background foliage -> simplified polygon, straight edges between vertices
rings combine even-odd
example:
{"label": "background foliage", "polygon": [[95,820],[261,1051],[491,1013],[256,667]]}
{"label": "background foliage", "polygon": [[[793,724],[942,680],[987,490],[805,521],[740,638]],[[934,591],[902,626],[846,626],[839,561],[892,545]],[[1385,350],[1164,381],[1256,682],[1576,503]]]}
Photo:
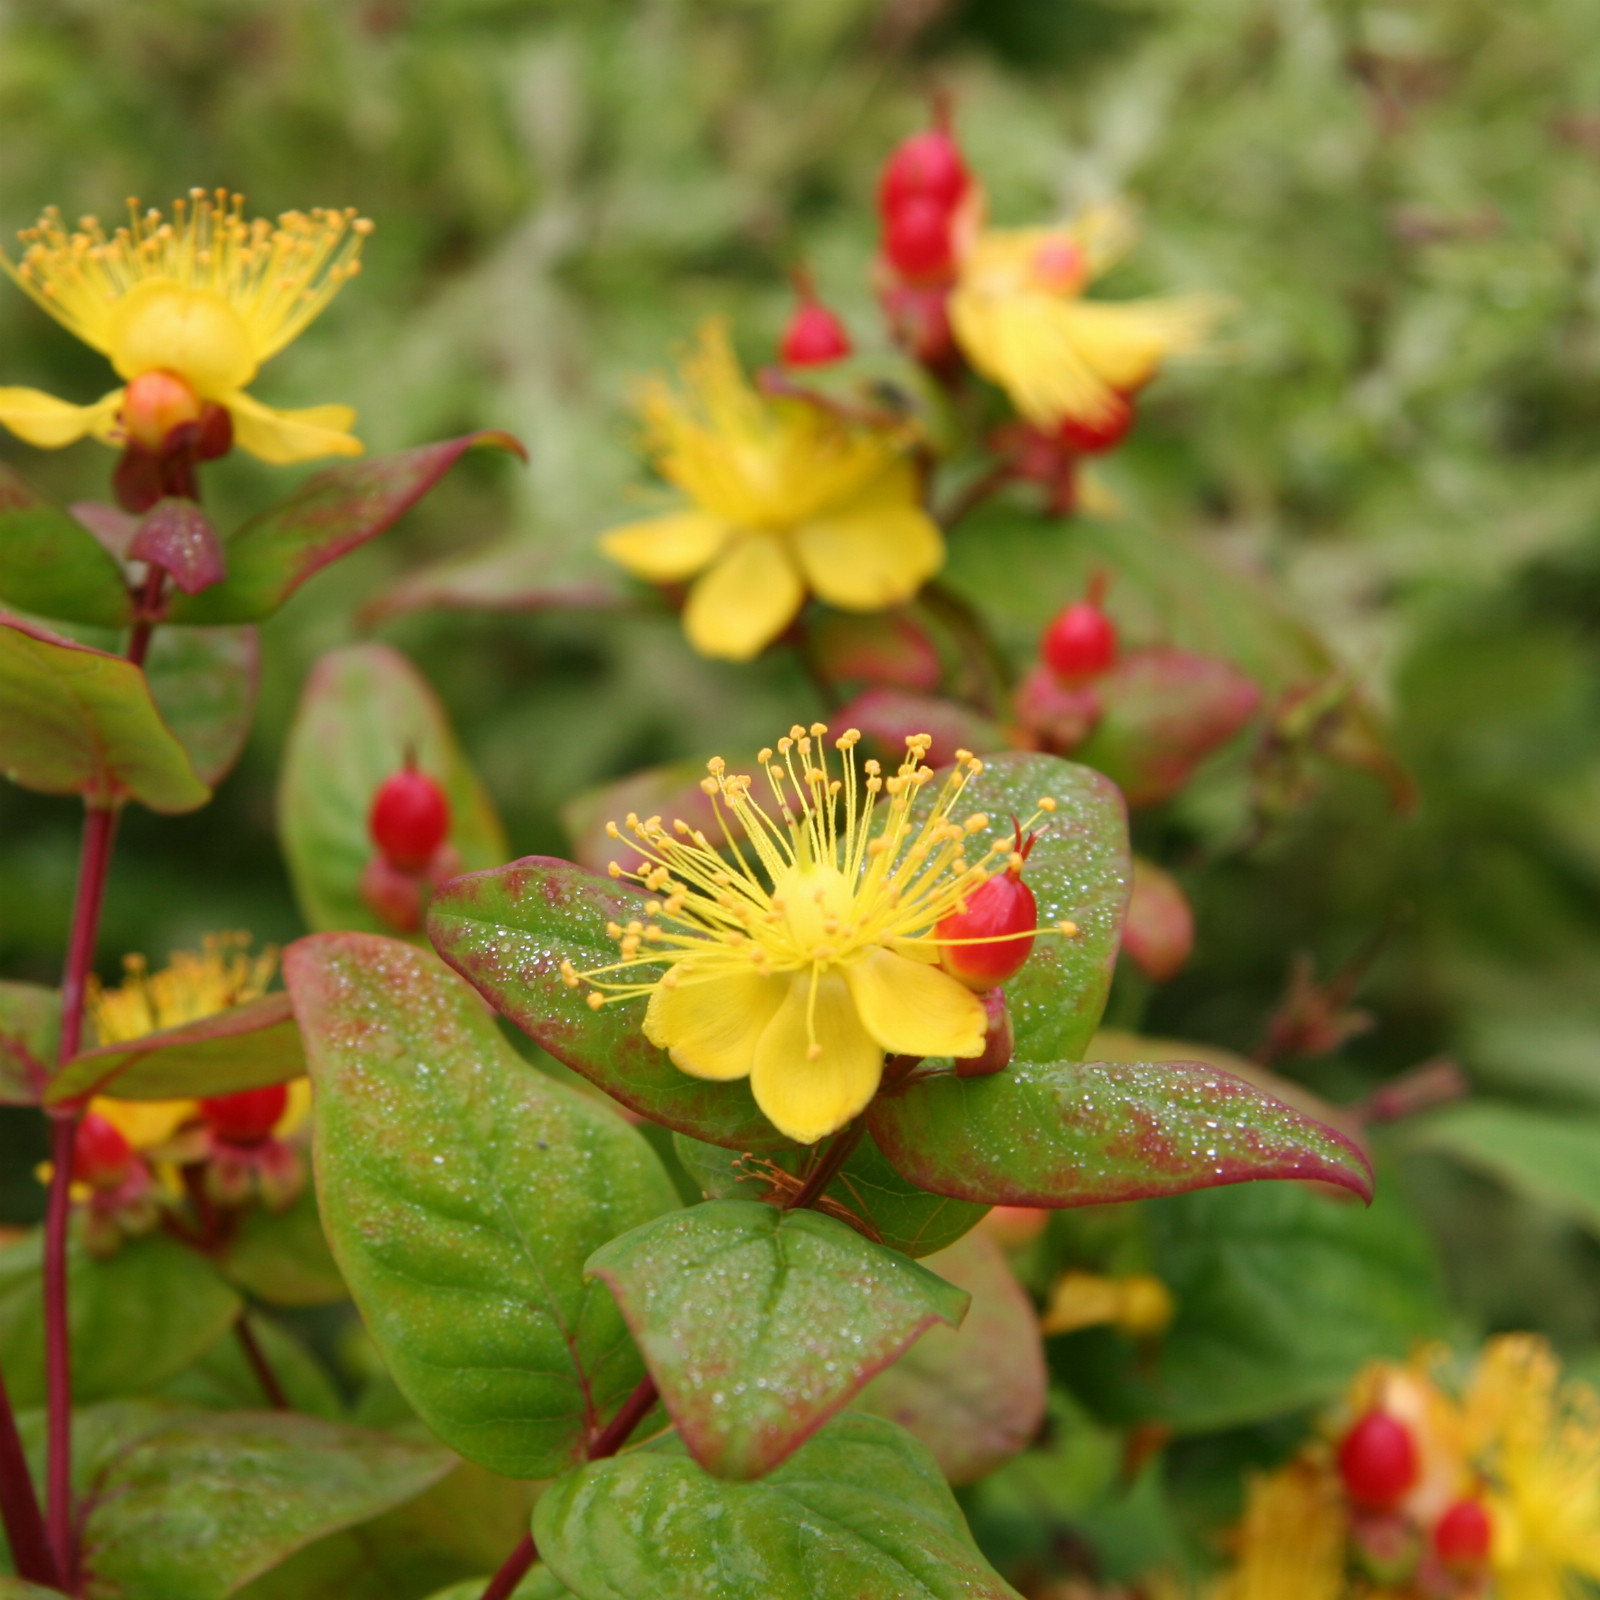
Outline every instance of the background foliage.
{"label": "background foliage", "polygon": [[[559,808],[583,787],[701,749],[708,725],[731,752],[810,707],[812,692],[785,657],[752,671],[694,659],[667,613],[364,616],[362,606],[412,569],[512,540],[532,573],[583,572],[594,533],[628,512],[640,480],[625,404],[633,376],[663,365],[705,313],[727,314],[745,350],[765,357],[790,303],[782,269],[803,255],[859,334],[869,328],[874,174],[890,143],[920,122],[930,82],[954,89],[962,138],[1004,223],[1126,192],[1144,205],[1149,234],[1122,286],[1220,288],[1239,302],[1226,363],[1164,377],[1107,476],[1136,515],[1274,578],[1384,705],[1421,802],[1402,816],[1370,776],[1340,773],[1258,838],[1250,834],[1239,758],[1139,821],[1143,847],[1176,865],[1199,915],[1196,960],[1160,992],[1119,978],[1110,1021],[1248,1051],[1259,1039],[1298,950],[1326,977],[1378,943],[1359,997],[1377,1025],[1330,1058],[1285,1066],[1340,1101],[1433,1054],[1451,1054],[1490,1098],[1460,1114],[1396,1127],[1382,1146],[1394,1255],[1425,1281],[1439,1261],[1455,1326],[1546,1330],[1574,1363],[1600,1372],[1600,460],[1600,27],[1587,0],[1363,4],[1356,0],[421,0],[323,6],[304,0],[2,0],[0,31],[0,217],[8,233],[50,202],[111,216],[130,192],[157,204],[195,184],[245,187],[254,209],[353,203],[379,224],[362,279],[259,385],[272,404],[350,400],[375,452],[492,424],[528,442],[532,468],[472,456],[396,531],[319,577],[263,630],[263,708],[244,759],[209,810],[177,820],[129,813],[100,946],[108,977],[122,949],[164,953],[226,925],[282,942],[301,932],[273,828],[273,794],[289,717],[314,657],[375,630],[427,672],[507,821],[513,853],[567,850]],[[76,847],[76,808],[6,787],[0,794],[0,966],[7,976],[53,982],[64,941]],[[1169,1279],[1204,1276],[1205,1208],[1242,1201],[1204,1194],[1156,1206],[1140,1239],[1091,1214],[1053,1224],[1087,1254],[1145,1253]],[[100,362],[9,290],[0,296],[5,380],[86,399],[103,388]],[[1072,590],[1064,569],[969,545],[953,563],[991,588],[1019,640]],[[112,460],[94,444],[43,457],[6,438],[0,456],[69,499]],[[214,474],[214,506],[226,525],[280,486],[238,457]],[[5,1122],[6,1221],[38,1211],[23,1120]],[[1015,1483],[996,1481],[983,1528],[1002,1539]],[[1096,1482],[1091,1434],[1070,1430],[1077,1483]],[[1079,1335],[1061,1365],[1094,1373],[1096,1335]],[[1364,1251],[1322,1240],[1347,1280]],[[1258,1199],[1269,1234],[1293,1198]]]}

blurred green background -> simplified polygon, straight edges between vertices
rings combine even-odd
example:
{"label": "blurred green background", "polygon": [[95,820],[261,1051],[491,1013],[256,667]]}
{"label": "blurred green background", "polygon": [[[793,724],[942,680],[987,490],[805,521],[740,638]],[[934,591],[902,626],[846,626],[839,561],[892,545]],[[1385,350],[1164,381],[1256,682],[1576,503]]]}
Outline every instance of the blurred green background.
{"label": "blurred green background", "polygon": [[[1582,1363],[1600,1343],[1600,148],[1600,13],[1590,1],[1124,0],[273,0],[3,0],[0,15],[0,220],[9,236],[48,203],[113,218],[129,194],[159,204],[197,184],[242,189],[256,211],[351,204],[377,222],[362,276],[253,389],[274,405],[350,401],[375,453],[489,425],[525,439],[532,466],[472,456],[400,528],[310,583],[265,629],[262,711],[245,757],[206,812],[126,818],[100,946],[107,976],[125,949],[163,955],[220,926],[283,942],[301,930],[273,833],[273,791],[287,724],[311,661],[361,633],[358,608],[415,567],[514,539],[559,573],[581,567],[595,532],[628,513],[642,479],[626,404],[632,378],[666,363],[705,314],[726,314],[747,353],[765,358],[789,308],[785,269],[803,257],[864,344],[873,342],[874,176],[891,144],[924,121],[931,86],[953,90],[961,138],[1003,224],[1039,220],[1118,194],[1140,203],[1148,228],[1124,288],[1215,288],[1238,302],[1224,361],[1163,378],[1107,475],[1135,516],[1271,579],[1381,703],[1422,801],[1402,817],[1370,776],[1336,773],[1267,836],[1239,847],[1237,761],[1139,825],[1143,844],[1177,869],[1198,910],[1197,958],[1163,991],[1119,994],[1119,1021],[1250,1050],[1300,950],[1327,976],[1383,936],[1358,998],[1378,1024],[1330,1059],[1286,1066],[1343,1100],[1434,1054],[1454,1056],[1524,1142],[1486,1127],[1465,1160],[1397,1131],[1389,1170],[1436,1240],[1463,1327],[1541,1327]],[[556,812],[583,786],[702,749],[710,727],[731,754],[817,707],[786,657],[749,670],[697,661],[664,611],[634,616],[419,614],[379,629],[429,673],[504,813],[516,853],[566,849]],[[0,791],[0,973],[49,982],[59,968],[75,866],[76,807]],[[2,376],[84,401],[106,388],[104,362],[0,284]],[[3,458],[64,499],[104,496],[113,456],[93,443],[43,455],[4,437]],[[224,527],[284,489],[284,476],[240,459],[215,471],[208,493]],[[1024,576],[1046,608],[1068,597],[1043,569]]]}

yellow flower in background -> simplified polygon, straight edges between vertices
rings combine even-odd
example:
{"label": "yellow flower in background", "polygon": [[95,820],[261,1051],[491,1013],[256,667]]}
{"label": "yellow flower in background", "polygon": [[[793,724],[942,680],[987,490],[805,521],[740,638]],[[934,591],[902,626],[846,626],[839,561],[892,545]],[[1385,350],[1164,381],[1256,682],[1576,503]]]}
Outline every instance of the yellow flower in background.
{"label": "yellow flower in background", "polygon": [[[78,338],[103,353],[128,385],[145,386],[144,405],[167,426],[198,419],[203,401],[227,409],[236,445],[267,462],[286,463],[361,452],[350,406],[329,405],[289,411],[271,409],[244,392],[262,364],[296,338],[358,270],[360,248],[372,225],[349,211],[290,212],[273,222],[243,217],[243,196],[193,190],[189,201],[175,201],[171,221],[130,201],[130,224],[109,234],[91,217],[70,232],[54,207],[20,235],[24,248],[17,264],[0,254],[0,265],[32,299]],[[108,444],[125,442],[127,388],[117,388],[90,405],[80,407],[33,389],[0,387],[0,423],[33,445],[56,449],[90,434]]]}
{"label": "yellow flower in background", "polygon": [[[590,1006],[648,995],[644,1032],[684,1073],[711,1080],[749,1079],[758,1106],[780,1132],[809,1144],[842,1127],[863,1109],[878,1089],[886,1052],[921,1057],[973,1057],[983,1053],[986,1018],[979,996],[940,969],[935,925],[1014,858],[1011,828],[969,862],[967,849],[990,825],[982,813],[955,820],[954,807],[982,763],[965,752],[920,819],[912,813],[934,775],[922,762],[931,741],[914,735],[898,771],[886,777],[873,759],[856,766],[854,729],[825,744],[826,726],[798,727],[758,756],[772,797],[770,811],[755,799],[751,777],[729,773],[717,757],[701,785],[717,809],[726,859],[704,833],[685,824],[629,815],[626,825],[647,865],[632,873],[613,863],[612,876],[637,880],[651,895],[641,919],[607,929],[620,945],[620,962],[582,974],[563,963],[568,984],[591,983]],[[633,978],[636,968],[666,969]]]}
{"label": "yellow flower in background", "polygon": [[1137,1273],[1115,1278],[1071,1270],[1055,1282],[1040,1322],[1041,1332],[1047,1336],[1076,1331],[1093,1326],[1112,1325],[1131,1338],[1151,1338],[1167,1330],[1176,1311],[1170,1291],[1160,1279],[1148,1274]]}
{"label": "yellow flower in background", "polygon": [[1326,1461],[1307,1456],[1268,1476],[1256,1477],[1249,1483],[1245,1514],[1239,1531],[1236,1565],[1217,1590],[1217,1600],[1339,1600],[1344,1594],[1346,1511],[1335,1475]]}
{"label": "yellow flower in background", "polygon": [[1038,428],[1051,430],[1066,420],[1101,425],[1115,415],[1124,396],[1148,382],[1167,358],[1200,350],[1225,303],[1208,294],[1118,302],[1087,300],[1083,292],[1127,251],[1135,234],[1131,219],[1122,207],[1092,208],[1070,226],[1010,230],[970,228],[958,246],[958,282],[949,300],[950,325],[972,367],[1004,389],[1019,413]]}
{"label": "yellow flower in background", "polygon": [[655,584],[693,580],[683,617],[689,641],[702,654],[734,660],[750,660],[789,626],[809,591],[841,610],[876,611],[908,600],[945,560],[942,533],[921,507],[919,483],[905,434],[849,424],[807,401],[766,398],[749,385],[721,324],[710,324],[683,368],[681,391],[659,382],[646,389],[641,404],[648,449],[658,472],[688,497],[689,508],[617,527],[600,537],[601,550],[631,573]]}

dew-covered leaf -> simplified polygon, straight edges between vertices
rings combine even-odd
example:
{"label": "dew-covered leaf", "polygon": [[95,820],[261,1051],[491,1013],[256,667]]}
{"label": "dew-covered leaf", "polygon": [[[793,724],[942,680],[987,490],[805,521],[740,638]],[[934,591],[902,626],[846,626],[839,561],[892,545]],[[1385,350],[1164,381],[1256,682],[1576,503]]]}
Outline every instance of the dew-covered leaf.
{"label": "dew-covered leaf", "polygon": [[187,752],[200,779],[213,787],[232,770],[248,738],[256,706],[260,657],[258,630],[252,626],[157,630],[144,666],[157,709]]}

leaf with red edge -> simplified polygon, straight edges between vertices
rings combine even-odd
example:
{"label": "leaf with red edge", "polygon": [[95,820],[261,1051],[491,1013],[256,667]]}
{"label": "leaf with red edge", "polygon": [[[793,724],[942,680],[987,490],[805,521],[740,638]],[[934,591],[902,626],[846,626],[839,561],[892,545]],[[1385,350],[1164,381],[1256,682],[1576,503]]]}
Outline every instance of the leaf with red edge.
{"label": "leaf with red edge", "polygon": [[0,1104],[32,1105],[40,1100],[47,1077],[57,1057],[60,1026],[60,999],[58,990],[24,982],[0,981]]}
{"label": "leaf with red edge", "polygon": [[785,1459],[936,1321],[958,1327],[970,1297],[928,1270],[820,1213],[739,1200],[716,1200],[648,1222],[594,1252],[584,1271],[603,1280],[614,1292],[681,1438],[698,1463],[715,1476],[744,1480],[760,1477]]}
{"label": "leaf with red edge", "polygon": [[989,1204],[1064,1207],[1148,1198],[1258,1179],[1320,1179],[1371,1200],[1372,1174],[1368,1159],[1349,1138],[1272,1098],[1234,1075],[1202,1062],[1014,1062],[1003,1073],[975,1079],[939,1073],[891,1087],[867,1108],[866,1123],[887,1159],[902,1175],[931,1192]]}
{"label": "leaf with red edge", "polygon": [[284,501],[246,523],[225,542],[228,577],[202,594],[175,597],[166,620],[179,623],[210,624],[260,621],[278,609],[300,585],[317,571],[385,531],[433,487],[468,449],[496,447],[526,459],[521,444],[506,432],[487,430],[390,456],[343,463],[315,474]]}
{"label": "leaf with red edge", "polygon": [[162,719],[142,670],[123,658],[85,646],[17,618],[0,614],[0,770],[20,786],[52,794],[81,793],[89,804],[105,806],[130,797],[159,812],[179,813],[195,809],[211,797],[179,739]]}
{"label": "leaf with red edge", "polygon": [[361,607],[360,620],[368,628],[392,618],[426,610],[528,613],[557,609],[616,611],[626,604],[618,577],[609,570],[566,569],[565,564],[552,571],[552,553],[546,544],[521,540],[476,551],[410,573]]}
{"label": "leaf with red edge", "polygon": [[677,1206],[676,1190],[643,1136],[599,1100],[556,1083],[517,1056],[479,999],[430,953],[394,939],[332,932],[300,940],[285,953],[284,970],[304,1035],[316,1098],[314,1158],[319,1205],[329,1243],[389,1373],[429,1428],[467,1458],[510,1477],[544,1478],[583,1458],[590,1443],[642,1377],[642,1367],[609,1293],[583,1280],[583,1263],[607,1240]]}
{"label": "leaf with red edge", "polygon": [[559,969],[565,959],[582,971],[614,963],[617,946],[604,932],[608,921],[627,921],[642,914],[643,898],[567,861],[534,855],[489,871],[463,875],[444,885],[432,898],[427,931],[437,951],[499,1010],[554,1056],[634,1111],[674,1131],[735,1150],[763,1152],[794,1147],[760,1114],[746,1081],[716,1083],[683,1074],[642,1032],[644,999],[622,1001],[591,1011],[582,992],[565,986]]}
{"label": "leaf with red edge", "polygon": [[127,557],[163,568],[183,594],[192,596],[224,580],[227,566],[220,538],[204,512],[192,500],[171,498],[159,500],[142,518],[127,547]]}
{"label": "leaf with red edge", "polygon": [[287,1082],[305,1073],[305,1059],[288,995],[280,991],[178,1026],[82,1053],[64,1065],[48,1086],[45,1102],[52,1106],[80,1104],[99,1094],[126,1100],[157,1100],[224,1095]]}
{"label": "leaf with red edge", "polygon": [[1226,660],[1165,648],[1130,652],[1096,685],[1103,712],[1086,741],[1074,750],[1075,757],[1110,776],[1122,789],[1131,807],[1148,806],[1173,797],[1188,781],[1203,760],[1239,733],[1261,706],[1261,693],[1256,684]]}
{"label": "leaf with red edge", "polygon": [[259,630],[252,626],[158,630],[151,642],[144,669],[158,710],[185,749],[202,782],[215,786],[232,770],[249,735],[257,703],[260,661]]}
{"label": "leaf with red edge", "polygon": [[71,622],[114,628],[126,626],[132,621],[134,605],[121,564],[69,510],[36,491],[9,467],[0,463],[0,601],[26,612]]}

